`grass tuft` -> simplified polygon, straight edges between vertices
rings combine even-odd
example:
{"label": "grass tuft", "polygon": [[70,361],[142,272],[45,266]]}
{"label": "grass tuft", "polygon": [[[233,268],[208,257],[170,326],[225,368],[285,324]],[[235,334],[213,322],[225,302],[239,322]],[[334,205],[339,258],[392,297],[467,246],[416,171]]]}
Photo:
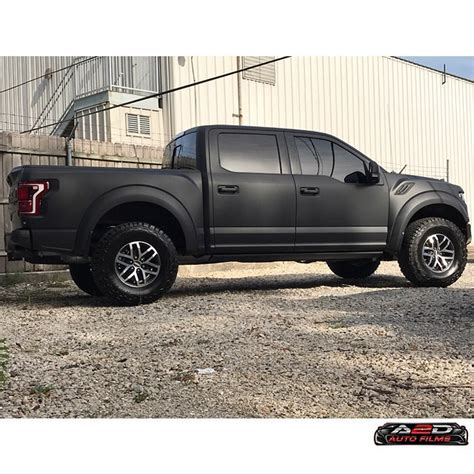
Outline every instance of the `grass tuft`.
{"label": "grass tuft", "polygon": [[53,386],[48,384],[42,385],[44,384],[40,384],[35,386],[31,389],[31,393],[37,395],[41,395],[45,396],[49,395],[52,390],[54,390]]}

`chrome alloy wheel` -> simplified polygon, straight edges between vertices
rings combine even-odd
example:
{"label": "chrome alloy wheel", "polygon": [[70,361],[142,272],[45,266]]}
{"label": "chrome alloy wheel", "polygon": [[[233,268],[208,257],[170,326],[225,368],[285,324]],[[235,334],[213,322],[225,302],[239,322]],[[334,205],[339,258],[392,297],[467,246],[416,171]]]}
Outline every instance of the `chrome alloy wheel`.
{"label": "chrome alloy wheel", "polygon": [[433,234],[426,239],[422,249],[423,260],[426,266],[432,271],[436,273],[444,273],[452,267],[454,261],[455,253],[454,246],[451,240],[445,234]]}
{"label": "chrome alloy wheel", "polygon": [[120,249],[115,258],[115,271],[120,281],[129,286],[135,288],[140,288],[148,285],[155,281],[159,274],[161,265],[161,260],[157,250],[151,244],[141,241],[135,241],[126,244]]}

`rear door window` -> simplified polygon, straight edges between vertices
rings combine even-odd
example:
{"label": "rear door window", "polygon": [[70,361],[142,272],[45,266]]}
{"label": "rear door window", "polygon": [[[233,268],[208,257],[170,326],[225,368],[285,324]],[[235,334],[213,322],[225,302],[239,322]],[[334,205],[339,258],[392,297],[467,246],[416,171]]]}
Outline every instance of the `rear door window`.
{"label": "rear door window", "polygon": [[218,138],[219,158],[221,167],[231,172],[246,173],[256,173],[281,174],[280,156],[277,141],[276,135],[268,134],[236,133],[220,133]]}

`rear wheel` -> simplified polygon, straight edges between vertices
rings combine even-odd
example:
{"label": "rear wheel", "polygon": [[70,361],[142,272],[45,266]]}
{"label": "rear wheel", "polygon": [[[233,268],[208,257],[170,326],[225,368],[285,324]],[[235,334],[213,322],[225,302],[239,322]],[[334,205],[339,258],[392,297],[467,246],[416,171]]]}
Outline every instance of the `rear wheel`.
{"label": "rear wheel", "polygon": [[424,286],[447,287],[459,279],[463,272],[467,262],[467,250],[465,237],[461,230],[451,221],[441,218],[425,218],[411,222],[406,229],[399,257],[399,266],[405,277],[417,286]]}
{"label": "rear wheel", "polygon": [[360,279],[367,278],[375,272],[381,262],[377,260],[376,261],[364,259],[359,260],[337,261],[331,262],[327,262],[328,266],[331,270],[335,274],[340,277],[348,279]]}
{"label": "rear wheel", "polygon": [[112,228],[104,234],[95,247],[92,258],[92,271],[96,284],[103,294],[112,298],[120,304],[129,305],[145,304],[153,302],[165,294],[172,286],[176,278],[178,267],[177,254],[173,241],[161,230],[152,224],[137,222],[123,223]]}
{"label": "rear wheel", "polygon": [[94,281],[92,273],[90,263],[84,264],[70,264],[69,269],[71,277],[74,282],[78,287],[78,288],[92,296],[101,296],[102,293],[97,286]]}

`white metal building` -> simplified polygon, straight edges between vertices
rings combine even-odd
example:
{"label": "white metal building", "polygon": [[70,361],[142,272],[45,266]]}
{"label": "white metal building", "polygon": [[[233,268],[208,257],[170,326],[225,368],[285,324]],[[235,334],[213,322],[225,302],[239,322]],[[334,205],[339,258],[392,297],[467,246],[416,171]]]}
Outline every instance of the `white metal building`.
{"label": "white metal building", "polygon": [[[35,76],[44,76],[42,80],[0,95],[0,128],[14,130],[27,129],[38,123],[45,124],[77,116],[80,124],[77,137],[131,143],[146,143],[161,147],[178,132],[196,125],[216,123],[275,126],[316,130],[336,135],[362,151],[388,169],[399,170],[406,166],[405,172],[447,179],[464,187],[470,209],[474,209],[474,82],[391,57],[293,57],[277,63],[164,96],[162,100],[150,99],[128,108],[119,108],[109,112],[81,118],[84,113],[155,92],[177,87],[263,61],[270,57],[131,57],[97,58],[50,76],[47,71],[71,65],[73,58],[0,58],[0,91]],[[66,122],[45,132],[67,134],[71,123]]]}

